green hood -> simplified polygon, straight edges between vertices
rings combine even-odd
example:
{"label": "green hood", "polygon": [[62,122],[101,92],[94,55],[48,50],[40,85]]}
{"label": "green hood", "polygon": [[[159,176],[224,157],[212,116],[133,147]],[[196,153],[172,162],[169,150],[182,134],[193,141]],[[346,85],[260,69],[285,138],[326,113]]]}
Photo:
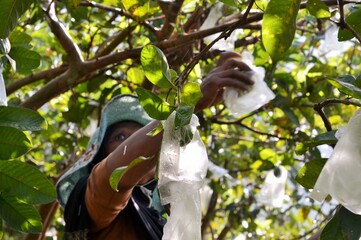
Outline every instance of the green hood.
{"label": "green hood", "polygon": [[140,104],[137,97],[133,95],[123,94],[124,95],[119,95],[111,99],[105,106],[102,113],[100,124],[90,140],[88,144],[86,152],[59,180],[56,185],[58,200],[64,208],[71,193],[79,179],[89,174],[94,164],[94,159],[98,152],[103,141],[106,131],[112,124],[125,121],[133,121],[145,126],[152,120],[143,109]]}

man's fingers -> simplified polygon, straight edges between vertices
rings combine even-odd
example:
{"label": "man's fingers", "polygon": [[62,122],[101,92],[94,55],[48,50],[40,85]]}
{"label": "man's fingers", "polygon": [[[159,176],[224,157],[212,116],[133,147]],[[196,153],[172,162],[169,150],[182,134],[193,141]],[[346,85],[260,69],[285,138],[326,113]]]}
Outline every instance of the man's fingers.
{"label": "man's fingers", "polygon": [[218,81],[223,84],[224,79],[232,79],[233,81],[240,82],[240,81],[245,83],[247,85],[253,85],[254,83],[254,82],[247,73],[248,72],[245,72],[233,69],[229,69],[231,70],[221,71],[219,71],[212,74],[212,77],[208,76],[214,80],[212,81]]}
{"label": "man's fingers", "polygon": [[252,85],[247,82],[243,81],[235,81],[235,79],[233,78],[223,78],[221,84],[222,87],[231,87],[236,88],[240,90],[245,91],[249,89]]}
{"label": "man's fingers", "polygon": [[240,59],[241,57],[240,55],[234,52],[225,52],[220,54],[220,59],[218,61],[217,66],[220,66],[224,64],[231,59],[237,58]]}
{"label": "man's fingers", "polygon": [[230,59],[221,66],[224,70],[231,69],[237,69],[243,71],[251,71],[252,69],[246,64],[238,59]]}

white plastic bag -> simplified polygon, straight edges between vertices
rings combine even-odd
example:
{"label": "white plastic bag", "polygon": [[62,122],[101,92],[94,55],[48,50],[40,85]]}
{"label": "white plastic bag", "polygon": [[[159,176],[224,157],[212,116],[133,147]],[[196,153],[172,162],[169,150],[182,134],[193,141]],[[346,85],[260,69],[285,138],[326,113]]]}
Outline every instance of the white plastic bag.
{"label": "white plastic bag", "polygon": [[257,200],[261,203],[273,208],[278,208],[282,207],[284,199],[285,193],[285,188],[287,177],[287,171],[284,167],[280,166],[278,167],[279,171],[279,175],[275,176],[275,170],[269,171],[266,177],[264,184],[261,189],[259,194],[257,196]]}
{"label": "white plastic bag", "polygon": [[198,123],[198,119],[194,114],[189,125],[193,134],[193,138],[190,143],[184,146],[180,146],[181,137],[179,131],[174,129],[175,112],[174,111],[163,124],[164,129],[162,145],[160,155],[159,166],[159,174],[158,187],[162,205],[170,204],[171,213],[164,228],[163,240],[178,240],[182,239],[187,240],[192,239],[197,240],[201,239],[201,222],[200,189],[207,172],[208,162],[208,156],[204,145],[197,130]]}
{"label": "white plastic bag", "polygon": [[0,106],[7,106],[7,99],[5,85],[2,73],[3,70],[0,66]]}
{"label": "white plastic bag", "polygon": [[358,186],[361,186],[361,109],[359,109],[350,120],[342,135],[336,145],[333,152],[323,168],[310,195],[314,200],[322,201],[326,198],[328,194],[330,195],[345,207],[354,213],[361,215],[361,188]]}
{"label": "white plastic bag", "polygon": [[264,83],[265,72],[264,68],[260,67],[253,66],[253,56],[247,52],[242,53],[242,61],[246,63],[253,71],[246,72],[254,82],[254,84],[248,92],[243,92],[237,89],[233,88],[226,88],[223,96],[226,106],[230,111],[233,116],[238,117],[243,114],[249,113],[261,107],[267,103],[275,97],[275,95],[265,82]]}

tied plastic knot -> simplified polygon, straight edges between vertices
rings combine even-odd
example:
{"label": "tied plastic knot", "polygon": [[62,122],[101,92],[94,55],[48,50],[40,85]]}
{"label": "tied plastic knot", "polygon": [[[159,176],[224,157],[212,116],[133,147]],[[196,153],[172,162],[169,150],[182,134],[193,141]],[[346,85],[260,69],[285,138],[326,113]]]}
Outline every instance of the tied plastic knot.
{"label": "tied plastic knot", "polygon": [[257,200],[261,203],[273,208],[278,208],[282,207],[285,193],[285,188],[287,177],[288,174],[286,169],[284,167],[280,166],[278,168],[272,171],[269,171],[266,177],[264,184],[261,189],[259,195],[257,196]]}
{"label": "tied plastic knot", "polygon": [[164,228],[163,240],[177,240],[182,239],[187,240],[192,239],[197,240],[201,240],[201,218],[200,195],[200,189],[207,172],[208,160],[207,152],[198,132],[196,127],[199,125],[197,116],[193,115],[189,126],[193,134],[191,142],[184,146],[180,146],[180,137],[179,130],[175,130],[174,122],[175,120],[175,113],[174,111],[163,124],[164,130],[159,162],[159,173],[158,188],[162,205],[170,204],[171,213]]}
{"label": "tied plastic knot", "polygon": [[265,70],[261,67],[257,67],[253,65],[253,56],[249,53],[246,52],[242,54],[242,61],[246,63],[252,70],[244,73],[247,73],[254,83],[250,90],[246,92],[233,88],[226,88],[223,95],[224,101],[226,106],[230,111],[233,116],[238,117],[243,114],[249,113],[261,107],[267,103],[271,100],[274,99],[275,95],[272,91],[267,85],[264,81],[265,74]]}
{"label": "tied plastic knot", "polygon": [[361,215],[361,188],[357,187],[361,185],[361,130],[361,109],[359,109],[350,120],[343,133],[336,145],[330,157],[327,161],[322,170],[310,195],[314,199],[318,201],[322,201],[326,198],[328,194],[330,195],[346,208],[352,212]]}

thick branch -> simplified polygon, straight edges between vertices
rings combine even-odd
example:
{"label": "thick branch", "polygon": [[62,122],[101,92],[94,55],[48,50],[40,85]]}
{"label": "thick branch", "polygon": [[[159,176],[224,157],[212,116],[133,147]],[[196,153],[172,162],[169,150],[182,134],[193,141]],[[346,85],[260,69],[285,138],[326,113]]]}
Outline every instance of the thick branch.
{"label": "thick branch", "polygon": [[71,78],[71,73],[68,69],[67,71],[58,76],[54,79],[52,80],[48,83],[41,89],[28,99],[22,104],[23,107],[30,108],[35,110],[39,108],[44,104],[61,93],[64,92],[70,88],[67,84],[67,79]]}
{"label": "thick branch", "polygon": [[45,79],[50,79],[55,77],[64,72],[68,67],[69,66],[63,65],[56,68],[50,69],[43,71],[31,74],[10,84],[6,87],[6,91],[8,95],[9,95],[16,91],[22,87],[40,80]]}
{"label": "thick branch", "polygon": [[223,229],[222,230],[217,239],[217,240],[221,240],[225,239],[226,236],[231,229],[231,226],[227,223]]}
{"label": "thick branch", "polygon": [[162,28],[158,33],[158,40],[162,40],[166,39],[171,36],[173,32],[176,25],[176,21],[184,1],[185,0],[177,0],[174,2],[167,2],[159,1],[159,3],[161,7],[163,6],[162,10],[166,17],[165,22]]}
{"label": "thick branch", "polygon": [[[65,92],[71,88],[85,81],[90,79],[95,76],[98,71],[105,67],[109,65],[118,63],[124,60],[129,58],[134,59],[140,57],[140,48],[130,51],[126,51],[119,53],[114,54],[84,62],[77,69],[73,69],[73,71],[70,69],[57,77],[48,83],[41,89],[23,103],[22,106],[36,110],[53,98]],[[88,71],[91,69],[93,71]]]}
{"label": "thick branch", "polygon": [[82,62],[83,60],[80,49],[79,48],[74,42],[71,37],[68,33],[64,26],[60,23],[55,13],[55,1],[51,1],[44,4],[45,5],[49,2],[49,6],[44,6],[44,13],[49,26],[52,32],[56,37],[59,41],[63,48],[66,52],[68,56],[71,63],[78,64]]}

